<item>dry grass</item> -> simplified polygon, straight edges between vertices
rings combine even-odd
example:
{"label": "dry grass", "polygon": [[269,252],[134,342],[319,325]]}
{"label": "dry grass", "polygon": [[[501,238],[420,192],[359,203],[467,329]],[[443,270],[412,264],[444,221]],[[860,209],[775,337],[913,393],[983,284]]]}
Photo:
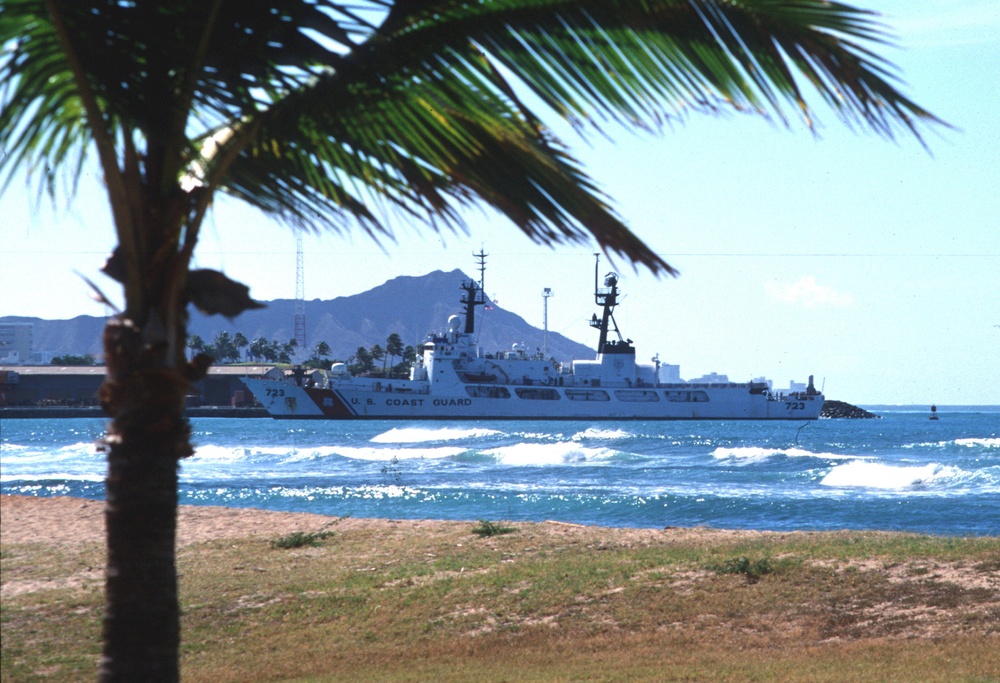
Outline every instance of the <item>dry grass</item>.
{"label": "dry grass", "polygon": [[[178,555],[184,614],[182,668],[185,681],[526,681],[999,681],[1000,669],[1000,538],[959,539],[876,533],[770,534],[703,530],[617,530],[548,523],[515,525],[516,533],[481,538],[472,533],[474,524],[344,520],[316,547],[276,549],[265,534],[182,543]],[[2,676],[4,681],[91,679],[95,671],[102,604],[100,542],[7,541],[3,541]],[[768,569],[758,576],[717,570],[741,557]]]}

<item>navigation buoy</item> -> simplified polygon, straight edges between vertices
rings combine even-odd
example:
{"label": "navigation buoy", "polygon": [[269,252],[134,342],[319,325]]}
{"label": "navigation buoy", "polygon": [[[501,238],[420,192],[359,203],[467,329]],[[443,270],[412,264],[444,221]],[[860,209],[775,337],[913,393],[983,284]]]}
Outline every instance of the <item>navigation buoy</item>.
{"label": "navigation buoy", "polygon": [[937,409],[936,405],[932,405],[931,408],[931,415],[929,419],[932,420],[937,420],[939,419],[937,415]]}

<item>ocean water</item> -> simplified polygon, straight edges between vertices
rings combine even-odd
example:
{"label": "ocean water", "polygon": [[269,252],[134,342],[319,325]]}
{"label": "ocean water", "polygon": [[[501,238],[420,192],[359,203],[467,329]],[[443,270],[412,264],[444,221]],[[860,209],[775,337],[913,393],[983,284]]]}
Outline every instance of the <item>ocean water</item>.
{"label": "ocean water", "polygon": [[[771,530],[881,529],[949,535],[1000,535],[1000,406],[941,408],[938,421],[929,421],[927,411],[882,410],[882,420],[821,420],[807,423],[728,421],[680,422],[354,422],[208,418],[192,420],[196,453],[180,465],[181,504],[245,507],[339,515],[409,519],[560,521],[592,525],[640,527],[687,526]],[[0,420],[0,492],[7,494],[103,498],[104,461],[95,444],[106,423],[99,419]]]}

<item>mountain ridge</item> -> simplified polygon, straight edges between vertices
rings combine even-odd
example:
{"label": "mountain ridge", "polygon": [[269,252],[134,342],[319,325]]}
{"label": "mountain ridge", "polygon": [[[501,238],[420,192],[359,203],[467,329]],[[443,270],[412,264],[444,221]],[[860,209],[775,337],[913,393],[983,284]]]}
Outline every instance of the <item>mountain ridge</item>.
{"label": "mountain ridge", "polygon": [[[417,346],[429,333],[445,331],[449,316],[464,313],[460,300],[462,282],[472,279],[458,268],[449,272],[437,270],[422,276],[399,276],[358,294],[305,301],[307,347],[311,349],[321,340],[330,344],[333,359],[343,360],[353,355],[359,346],[385,345],[386,339],[392,333],[399,334],[405,344]],[[189,334],[199,336],[209,344],[220,331],[241,332],[250,340],[260,337],[284,342],[294,336],[294,299],[265,300],[266,308],[249,311],[232,320],[217,316],[206,316],[192,310]],[[107,318],[81,315],[70,319],[54,320],[22,316],[0,316],[0,322],[28,322],[33,324],[33,350],[58,355],[65,354],[103,356],[100,339]],[[510,349],[513,343],[523,344],[530,349],[541,349],[544,331],[531,325],[518,315],[491,302],[488,312],[481,307],[476,309],[476,328],[480,346],[487,352]],[[549,330],[548,337],[548,354],[561,362],[597,356],[595,350]]]}

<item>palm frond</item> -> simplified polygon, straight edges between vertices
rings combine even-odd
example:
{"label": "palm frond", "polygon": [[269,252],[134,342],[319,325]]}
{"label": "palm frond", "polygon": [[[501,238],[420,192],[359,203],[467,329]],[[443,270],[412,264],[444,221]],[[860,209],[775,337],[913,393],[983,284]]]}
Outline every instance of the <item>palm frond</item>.
{"label": "palm frond", "polygon": [[[581,128],[607,120],[650,128],[693,110],[715,111],[727,105],[786,120],[789,105],[811,125],[813,113],[798,85],[800,79],[812,84],[841,117],[892,138],[900,125],[919,136],[917,123],[937,120],[895,90],[884,62],[857,41],[879,42],[883,31],[868,12],[816,0],[793,3],[770,1],[722,2],[552,0],[545,3],[516,0],[490,0],[481,3],[427,2],[395,4],[378,33],[304,88],[290,93],[263,113],[260,137],[238,165],[240,176],[273,152],[298,173],[315,179],[306,195],[292,193],[276,168],[270,171],[273,183],[256,176],[253,186],[261,191],[259,207],[298,222],[328,224],[350,214],[374,235],[389,230],[370,208],[378,204],[428,224],[461,228],[459,207],[481,200],[501,212],[531,238],[540,241],[579,241],[589,235],[605,248],[657,269],[665,265],[628,232],[602,195],[567,153],[539,130],[538,115],[527,109],[493,64],[497,62],[553,110]],[[308,158],[296,159],[296,150],[308,150]],[[339,207],[335,212],[324,208],[327,201]]]}
{"label": "palm frond", "polygon": [[[658,271],[670,268],[628,230],[599,189],[524,103],[535,100],[582,131],[603,130],[607,122],[655,130],[669,119],[728,108],[751,111],[779,121],[800,117],[810,126],[816,114],[810,99],[822,100],[846,123],[891,138],[902,132],[920,137],[923,128],[941,122],[898,91],[892,66],[875,52],[889,39],[874,14],[828,0],[416,0],[399,1],[273,0],[219,1],[5,0],[0,26],[4,54],[0,65],[0,136],[9,141],[0,174],[17,167],[57,168],[72,154],[82,158],[94,133],[44,5],[57,9],[98,106],[99,123],[121,139],[135,133],[147,147],[140,158],[148,184],[167,193],[197,168],[203,187],[199,217],[212,193],[222,189],[292,223],[338,229],[358,225],[374,237],[389,235],[391,214],[438,228],[462,229],[462,208],[479,202],[494,207],[533,239],[544,242],[589,240]],[[226,128],[236,132],[213,155],[202,153],[200,142]]]}
{"label": "palm frond", "polygon": [[888,42],[888,35],[873,13],[826,0],[551,0],[547,2],[489,0],[479,3],[418,3],[406,22],[407,3],[399,4],[394,26],[399,34],[385,44],[384,65],[419,63],[431,44],[437,59],[458,59],[468,54],[470,40],[516,75],[554,111],[579,124],[595,124],[598,115],[629,125],[640,123],[656,126],[665,114],[684,115],[688,110],[732,106],[785,119],[788,107],[810,119],[813,110],[797,83],[796,74],[814,87],[821,98],[839,114],[890,138],[902,129],[919,137],[921,125],[941,122],[898,91],[888,63],[869,48]]}
{"label": "palm frond", "polygon": [[17,169],[27,170],[29,177],[40,176],[39,189],[54,196],[57,191],[57,175],[54,170],[68,164],[75,155],[77,168],[83,163],[90,137],[84,110],[56,34],[43,9],[36,3],[28,3],[11,0],[0,14],[0,136],[4,151],[0,159],[0,191],[6,188]]}

